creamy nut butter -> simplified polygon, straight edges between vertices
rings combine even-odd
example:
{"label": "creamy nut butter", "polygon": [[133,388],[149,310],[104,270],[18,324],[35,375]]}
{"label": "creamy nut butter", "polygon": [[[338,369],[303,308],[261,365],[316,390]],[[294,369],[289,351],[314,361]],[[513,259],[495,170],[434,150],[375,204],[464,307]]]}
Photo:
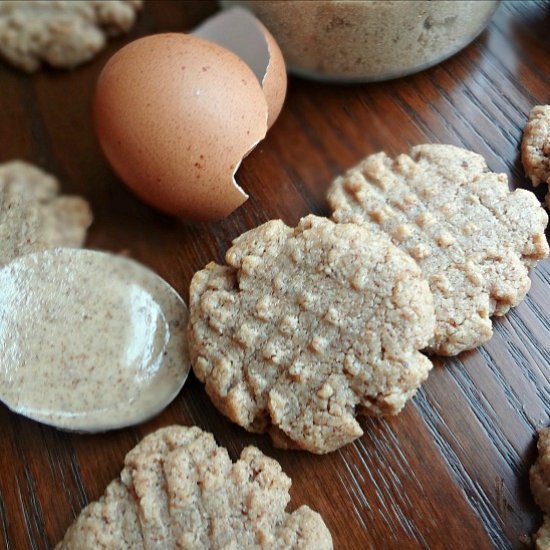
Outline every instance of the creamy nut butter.
{"label": "creamy nut butter", "polygon": [[271,32],[279,44],[290,69],[301,75],[326,80],[351,81],[376,81],[403,76],[429,67],[454,54],[474,39],[485,27],[500,2],[492,0],[455,0],[451,1],[411,0],[338,0],[236,1],[225,1],[223,5],[241,4],[252,10]]}
{"label": "creamy nut butter", "polygon": [[0,269],[0,399],[11,409],[32,419],[64,429],[80,431],[102,431],[138,423],[160,412],[179,393],[190,369],[186,337],[187,307],[177,293],[160,277],[132,260],[111,254],[87,250],[54,249],[21,257]]}

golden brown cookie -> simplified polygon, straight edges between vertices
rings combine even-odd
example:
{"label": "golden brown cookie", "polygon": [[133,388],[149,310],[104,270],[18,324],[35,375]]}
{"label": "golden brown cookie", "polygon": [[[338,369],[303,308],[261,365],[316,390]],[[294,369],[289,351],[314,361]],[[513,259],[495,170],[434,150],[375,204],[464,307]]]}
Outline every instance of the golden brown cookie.
{"label": "golden brown cookie", "polygon": [[127,454],[120,479],[112,482],[101,499],[85,507],[56,550],[129,549],[135,550],[150,549],[169,550],[177,548],[210,549],[296,549],[327,550],[332,548],[331,535],[319,514],[304,505],[291,513],[284,511],[290,500],[289,491],[292,481],[283,473],[277,461],[267,457],[254,447],[245,448],[236,462],[232,463],[226,449],[217,446],[212,435],[194,427],[170,426],[150,434]]}
{"label": "golden brown cookie", "polygon": [[482,344],[492,336],[491,315],[501,316],[522,300],[530,287],[529,269],[548,255],[548,245],[544,232],[549,218],[533,194],[522,189],[509,192],[506,175],[489,172],[484,159],[475,153],[449,145],[422,145],[412,148],[409,155],[402,154],[393,159],[382,153],[371,155],[334,182],[328,193],[328,200],[336,222],[353,222],[366,226],[381,238],[385,236],[418,263],[433,292],[437,320],[435,333],[429,344],[429,351],[444,355],[454,355]]}
{"label": "golden brown cookie", "polygon": [[92,214],[87,202],[79,197],[59,195],[59,185],[56,179],[33,165],[20,161],[13,161],[0,165],[0,267],[18,257],[35,251],[58,247],[79,247],[84,243],[86,232],[92,221]]}
{"label": "golden brown cookie", "polygon": [[127,31],[133,26],[137,12],[142,4],[142,0],[30,0],[0,0],[0,56],[16,67],[27,72],[33,72],[39,69],[43,62],[57,68],[72,68],[91,59],[105,46],[107,36],[116,35]]}
{"label": "golden brown cookie", "polygon": [[238,237],[226,255],[227,267],[212,263],[194,275],[190,289],[189,343],[193,369],[216,406],[233,421],[252,432],[268,432],[277,446],[301,448],[316,453],[330,452],[354,440],[364,432],[355,418],[357,413],[374,414],[396,414],[427,377],[432,365],[418,350],[424,348],[433,333],[434,319],[432,295],[415,262],[385,239],[356,224],[336,224],[324,218],[308,216],[292,229],[279,220],[269,222]]}

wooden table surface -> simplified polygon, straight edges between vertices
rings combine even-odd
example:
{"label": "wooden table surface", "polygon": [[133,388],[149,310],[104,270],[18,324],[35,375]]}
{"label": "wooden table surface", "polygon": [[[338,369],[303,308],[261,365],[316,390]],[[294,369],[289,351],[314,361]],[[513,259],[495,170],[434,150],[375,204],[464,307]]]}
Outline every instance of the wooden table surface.
{"label": "wooden table surface", "polygon": [[[99,497],[110,480],[119,474],[125,453],[147,433],[173,423],[198,426],[213,433],[234,459],[251,442],[278,461],[293,480],[293,507],[306,503],[323,514],[337,549],[396,548],[525,548],[541,520],[528,489],[528,469],[535,457],[535,430],[549,422],[550,382],[550,264],[547,259],[532,272],[532,289],[523,304],[495,322],[495,336],[485,346],[452,359],[440,360],[413,401],[397,418],[361,420],[365,436],[327,457],[274,449],[267,436],[254,436],[231,424],[212,406],[201,385],[192,376],[174,402],[156,419],[134,428],[97,435],[70,435],[28,420],[0,407],[0,547],[7,549],[49,548],[59,541],[74,518],[88,502]],[[324,85],[291,77],[285,108],[269,135],[243,163],[237,177],[252,198],[226,220],[208,225],[179,222],[158,214],[137,201],[118,181],[101,156],[91,126],[89,110],[94,83],[104,63],[124,42],[152,32],[189,29],[217,7],[214,2],[149,2],[130,36],[117,39],[93,62],[72,72],[45,71],[30,77],[0,65],[0,162],[19,157],[33,162],[59,177],[65,192],[83,194],[91,203],[96,217],[87,241],[89,247],[127,252],[162,275],[186,298],[192,274],[211,260],[221,261],[233,237],[274,217],[293,225],[308,212],[326,216],[325,192],[334,176],[379,149],[395,155],[415,144],[428,142],[456,144],[483,154],[492,170],[507,173],[512,186],[529,187],[518,156],[522,129],[532,105],[550,102],[550,2],[503,2],[487,30],[474,43],[448,61],[417,75],[384,83],[348,86]]]}

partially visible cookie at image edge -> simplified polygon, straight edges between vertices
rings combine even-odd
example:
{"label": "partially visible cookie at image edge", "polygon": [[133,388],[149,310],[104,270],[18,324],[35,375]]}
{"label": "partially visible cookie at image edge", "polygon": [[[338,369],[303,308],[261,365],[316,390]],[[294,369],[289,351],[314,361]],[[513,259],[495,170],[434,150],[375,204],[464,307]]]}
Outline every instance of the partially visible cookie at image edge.
{"label": "partially visible cookie at image edge", "polygon": [[90,550],[98,548],[112,549],[179,548],[210,549],[234,548],[251,549],[295,549],[332,550],[332,538],[321,516],[305,505],[291,512],[284,511],[290,501],[289,490],[292,483],[276,461],[264,455],[255,447],[246,447],[237,461],[233,463],[226,449],[218,446],[212,435],[195,427],[169,426],[148,435],[126,455],[124,467],[119,478],[113,481],[99,500],[88,505],[68,530],[55,550]]}
{"label": "partially visible cookie at image edge", "polygon": [[544,231],[548,222],[548,216],[533,193],[519,188],[510,193],[505,175],[491,172],[480,155],[454,146],[429,144],[413,147],[408,155],[402,154],[393,159],[382,152],[372,155],[334,181],[328,193],[328,200],[334,221],[343,223],[352,222],[367,226],[381,238],[386,237],[418,263],[433,292],[436,312],[436,330],[427,350],[442,355],[454,355],[482,344],[492,337],[491,315],[501,316],[523,299],[530,287],[529,271],[540,260],[548,256],[548,245]]}
{"label": "partially visible cookie at image edge", "polygon": [[135,22],[136,14],[142,5],[142,0],[86,0],[80,1],[68,0],[24,0],[18,1],[0,0],[0,57],[19,69],[28,72],[35,72],[45,63],[57,68],[73,68],[93,58],[105,45],[108,36],[112,36],[129,31]]}
{"label": "partially visible cookie at image edge", "polygon": [[74,196],[59,195],[59,184],[55,178],[29,163],[18,161],[12,161],[0,165],[0,267],[20,256],[37,251],[57,247],[80,247],[85,241],[87,228],[92,224],[92,215],[89,205],[84,199]]}
{"label": "partially visible cookie at image edge", "polygon": [[426,346],[434,331],[433,298],[415,262],[385,239],[356,224],[336,224],[329,220],[310,215],[292,229],[279,220],[270,221],[237,237],[226,255],[227,267],[211,263],[193,277],[190,288],[189,344],[193,368],[215,405],[233,421],[252,432],[268,432],[277,447],[303,449],[316,453],[332,452],[363,434],[355,414],[397,414],[426,378],[433,364],[417,350]]}
{"label": "partially visible cookie at image edge", "polygon": [[[534,186],[544,183],[550,185],[550,105],[538,105],[531,110],[528,121],[524,129],[521,147],[521,153],[522,161],[526,175],[530,178]],[[546,196],[546,205],[550,208],[550,191]]]}
{"label": "partially visible cookie at image edge", "polygon": [[531,488],[535,501],[542,511],[544,515],[543,523],[541,527],[534,537],[537,550],[550,550],[550,428],[544,428],[539,431],[539,437],[537,445],[539,454],[537,460],[530,470],[530,482]]}

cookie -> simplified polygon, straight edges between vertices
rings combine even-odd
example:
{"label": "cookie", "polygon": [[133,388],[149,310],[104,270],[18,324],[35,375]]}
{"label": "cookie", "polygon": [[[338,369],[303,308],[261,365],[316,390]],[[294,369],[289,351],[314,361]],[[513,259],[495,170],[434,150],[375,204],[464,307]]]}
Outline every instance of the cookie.
{"label": "cookie", "polygon": [[506,175],[490,172],[483,158],[475,153],[449,145],[421,145],[412,148],[409,155],[403,154],[392,160],[384,152],[372,155],[334,181],[328,193],[328,200],[336,222],[353,222],[367,226],[380,238],[385,236],[418,263],[433,292],[437,319],[435,332],[427,351],[449,356],[474,348],[492,337],[491,315],[501,316],[523,299],[530,287],[529,269],[549,254],[544,231],[549,218],[533,194],[522,189],[509,192]]}
{"label": "cookie", "polygon": [[534,537],[535,545],[536,550],[550,550],[550,515],[546,514],[544,517],[543,523]]}
{"label": "cookie", "polygon": [[145,438],[127,454],[120,478],[111,483],[100,500],[86,507],[57,546],[56,550],[117,549],[168,549],[179,548],[208,549],[236,548],[243,549],[289,549],[298,548],[319,550],[332,549],[331,535],[319,514],[304,505],[291,513],[284,512],[290,500],[289,491],[292,482],[282,471],[278,463],[253,447],[245,448],[236,462],[232,463],[226,449],[217,446],[212,435],[195,428],[173,426],[158,430]]}
{"label": "cookie", "polygon": [[99,500],[88,505],[81,513],[77,520],[68,530],[63,540],[55,547],[58,550],[115,549],[123,548],[128,549],[139,549],[144,548],[140,528],[137,503],[132,495],[123,483],[117,479],[109,484],[104,494]]}
{"label": "cookie", "polygon": [[544,521],[542,526],[535,536],[536,546],[537,550],[546,550],[550,549],[550,428],[545,428],[540,430],[537,444],[539,455],[537,460],[530,470],[530,482],[531,488],[535,501],[544,513]]}
{"label": "cookie", "polygon": [[31,164],[20,161],[13,161],[0,165],[0,267],[18,257],[35,251],[58,247],[79,247],[84,243],[87,229],[92,221],[92,214],[87,202],[79,197],[59,195],[59,185],[56,179]]}
{"label": "cookie", "polygon": [[366,228],[351,224],[336,224],[326,219],[308,215],[294,230],[279,220],[269,222],[238,237],[226,255],[227,267],[211,263],[193,277],[190,288],[189,342],[193,368],[215,405],[233,421],[252,432],[268,432],[277,446],[299,448],[316,453],[330,452],[360,437],[363,432],[354,414],[396,414],[415,392],[432,367],[431,362],[418,351],[426,345],[435,328],[432,296],[418,266],[404,253]]}
{"label": "cookie", "polygon": [[[524,129],[521,150],[522,161],[526,175],[530,178],[534,186],[538,186],[541,183],[546,183],[550,185],[550,105],[541,105],[533,107],[529,115],[529,119]],[[546,197],[546,205],[550,208],[550,192]]]}
{"label": "cookie", "polygon": [[50,0],[12,1],[1,0],[0,5],[0,56],[17,68],[27,72],[33,72],[39,69],[43,62],[57,68],[72,68],[93,58],[105,45],[107,36],[116,35],[127,31],[133,26],[137,12],[142,4],[141,0],[99,0],[77,1]]}

